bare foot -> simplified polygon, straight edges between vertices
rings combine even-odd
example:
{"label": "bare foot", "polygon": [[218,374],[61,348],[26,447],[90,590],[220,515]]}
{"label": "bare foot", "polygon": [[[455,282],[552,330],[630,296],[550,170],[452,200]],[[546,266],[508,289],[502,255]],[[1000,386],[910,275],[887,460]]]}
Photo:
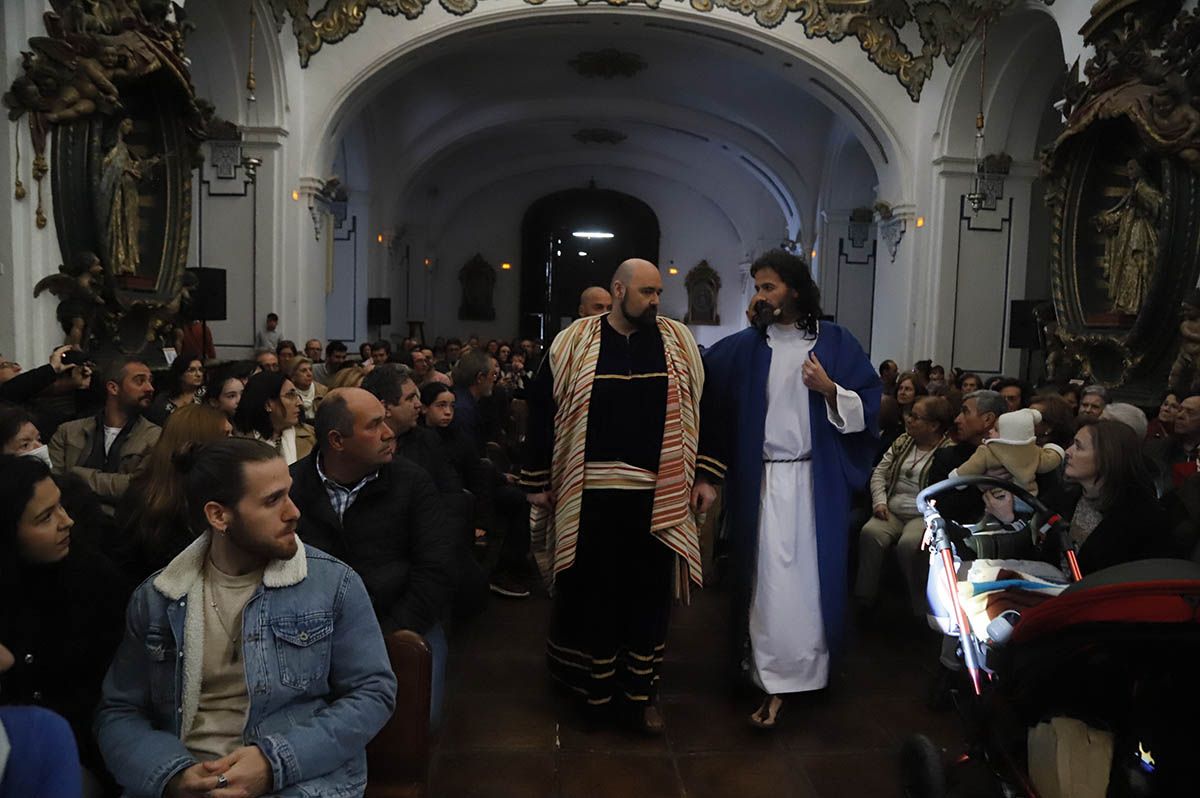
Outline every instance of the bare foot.
{"label": "bare foot", "polygon": [[768,695],[759,707],[749,718],[751,724],[761,729],[772,729],[778,724],[778,716],[783,703],[783,698],[779,695]]}

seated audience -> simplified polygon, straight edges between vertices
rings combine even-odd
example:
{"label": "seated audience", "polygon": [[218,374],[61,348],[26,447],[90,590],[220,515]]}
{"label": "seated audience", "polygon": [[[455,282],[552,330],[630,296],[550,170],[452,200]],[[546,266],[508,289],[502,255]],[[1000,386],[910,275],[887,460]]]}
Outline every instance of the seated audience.
{"label": "seated audience", "polygon": [[118,569],[98,550],[86,550],[75,538],[84,538],[62,504],[63,496],[45,463],[33,457],[0,456],[0,574],[0,643],[14,655],[16,662],[0,676],[0,701],[6,704],[38,704],[59,713],[71,724],[84,766],[101,783],[109,781],[91,731],[92,718],[98,702],[104,673],[120,639],[127,587]]}
{"label": "seated audience", "polygon": [[192,444],[210,443],[229,437],[232,432],[231,422],[222,412],[202,404],[182,407],[169,418],[159,439],[146,458],[146,467],[134,479],[128,492],[118,507],[116,521],[124,544],[120,559],[125,570],[139,582],[148,575],[165,566],[196,538],[188,526],[182,483],[172,465],[174,456]]}
{"label": "seated audience", "polygon": [[506,342],[500,342],[496,349],[495,354],[498,364],[502,370],[508,370],[511,362],[512,346]]}
{"label": "seated audience", "polygon": [[899,405],[894,396],[884,395],[881,399],[880,409],[878,419],[880,435],[880,440],[876,458],[876,464],[891,447],[894,442],[904,433],[904,419]]}
{"label": "seated audience", "polygon": [[1044,446],[1052,442],[1065,450],[1073,440],[1076,429],[1075,414],[1066,400],[1057,393],[1037,395],[1029,405],[1041,414],[1041,419],[1035,427],[1038,445]]}
{"label": "seated audience", "polygon": [[[939,449],[934,454],[927,484],[934,484],[948,478],[950,473],[969,459],[986,438],[991,434],[999,418],[1006,411],[1006,402],[996,391],[981,390],[964,395],[960,410],[954,421],[954,446]],[[979,520],[984,512],[983,500],[979,491],[970,488],[943,493],[938,499],[938,507],[944,519],[960,525],[971,524]]]}
{"label": "seated audience", "polygon": [[116,360],[107,367],[104,380],[105,395],[104,406],[96,416],[79,419],[61,424],[48,446],[55,474],[73,474],[81,478],[100,500],[106,513],[111,515],[134,477],[144,466],[144,459],[160,435],[162,429],[141,416],[151,403],[154,393],[150,370],[143,362],[129,357]]}
{"label": "seated audience", "polygon": [[1074,382],[1068,382],[1060,387],[1058,392],[1071,408],[1073,413],[1078,415],[1082,393],[1082,388]]}
{"label": "seated audience", "polygon": [[22,408],[15,405],[0,404],[0,454],[33,456],[43,461],[47,466],[51,465],[48,446],[42,443],[34,416]]}
{"label": "seated audience", "polygon": [[927,395],[926,382],[920,374],[915,372],[907,372],[897,377],[896,384],[895,398],[900,407],[901,414],[905,417],[911,413],[913,406],[917,399]]}
{"label": "seated audience", "polygon": [[243,393],[246,380],[243,375],[244,368],[234,364],[227,364],[210,370],[206,384],[206,398],[209,405],[225,414],[231,421],[235,415]]}
{"label": "seated audience", "polygon": [[1043,474],[1056,473],[1063,464],[1064,450],[1056,444],[1038,445],[1035,428],[1041,421],[1041,414],[1029,407],[1002,414],[997,421],[991,435],[987,436],[967,461],[951,472],[951,476],[984,476],[1001,471],[1006,472],[1010,481],[1034,495],[1038,494],[1038,477]]}
{"label": "seated audience", "polygon": [[272,350],[260,350],[255,353],[255,362],[259,371],[266,373],[277,373],[280,371],[278,355]]}
{"label": "seated audience", "polygon": [[379,400],[360,387],[330,391],[318,411],[316,421],[318,444],[312,455],[292,466],[291,498],[302,511],[298,532],[305,541],[322,548],[354,568],[366,584],[379,622],[385,632],[407,628],[425,636],[434,654],[433,719],[439,717],[446,656],[446,642],[442,622],[447,618],[455,589],[456,563],[453,537],[445,533],[446,521],[433,480],[420,468],[403,457],[395,457],[395,436],[386,421],[387,412]]}
{"label": "seated audience", "polygon": [[372,360],[372,342],[363,342],[359,347],[360,363],[365,363]]}
{"label": "seated audience", "polygon": [[1080,428],[1066,454],[1065,478],[1082,488],[1082,493],[1074,507],[1052,507],[1070,519],[1070,538],[1077,547],[1080,568],[1085,576],[1098,570],[1133,560],[1176,555],[1165,527],[1167,518],[1155,495],[1153,483],[1141,453],[1142,438],[1127,425],[1115,421],[1101,420]]}
{"label": "seated audience", "polygon": [[1183,397],[1175,417],[1173,434],[1168,438],[1150,441],[1145,444],[1146,455],[1155,465],[1163,478],[1160,488],[1163,492],[1180,487],[1188,478],[1197,473],[1197,463],[1200,458],[1200,394]]}
{"label": "seated audience", "polygon": [[371,344],[370,349],[370,360],[377,366],[387,363],[392,359],[392,347],[391,342],[385,339],[380,339]]}
{"label": "seated audience", "polygon": [[323,350],[320,339],[313,338],[305,342],[304,347],[304,355],[310,359],[314,364],[320,363],[323,355]]}
{"label": "seated audience", "polygon": [[1028,401],[1029,391],[1022,381],[1012,378],[1003,378],[994,386],[993,390],[997,391],[1005,400],[1007,412],[1011,412],[1026,408]]}
{"label": "seated audience", "polygon": [[930,374],[927,386],[927,390],[930,395],[946,395],[950,387],[947,381],[944,367],[940,365],[933,365],[930,370]]}
{"label": "seated audience", "polygon": [[1169,389],[1162,397],[1156,416],[1148,422],[1147,440],[1161,440],[1170,436],[1173,432],[1174,422],[1180,406],[1179,393]]}
{"label": "seated audience", "polygon": [[348,565],[309,545],[302,545],[295,533],[300,514],[287,495],[291,480],[286,465],[273,448],[250,439],[230,439],[198,446],[176,457],[195,541],[156,576],[139,587],[129,604],[124,638],[108,672],[95,725],[103,756],[128,796],[181,798],[197,796],[361,795],[367,783],[365,745],[386,723],[394,709],[396,686],[385,645],[361,579]]}
{"label": "seated audience", "polygon": [[166,420],[177,408],[191,404],[202,404],[205,394],[205,368],[201,359],[197,357],[189,358],[177,357],[170,366],[161,390],[156,390],[155,400],[145,414],[146,419],[162,427]]}
{"label": "seated audience", "polygon": [[872,473],[870,488],[874,515],[864,526],[860,534],[858,570],[854,595],[862,605],[873,605],[877,597],[885,553],[895,543],[902,570],[908,582],[914,610],[925,615],[925,575],[916,563],[924,530],[924,519],[916,509],[915,496],[928,485],[933,456],[938,449],[951,446],[949,435],[952,420],[948,403],[943,397],[921,397],[905,420],[907,432],[896,440]]}
{"label": "seated audience", "polygon": [[295,342],[285,339],[280,341],[275,350],[279,366],[280,371],[286,374],[290,371],[292,361],[297,355],[297,348]]}
{"label": "seated audience", "polygon": [[1144,412],[1136,406],[1128,403],[1108,403],[1099,417],[1103,420],[1111,420],[1126,424],[1138,434],[1140,439],[1145,440],[1147,436],[1148,420]]}
{"label": "seated audience", "polygon": [[373,361],[368,358],[363,365],[351,365],[340,369],[329,382],[329,389],[360,387],[365,376],[374,366]]}
{"label": "seated audience", "polygon": [[64,362],[64,356],[73,349],[69,346],[63,346],[54,350],[47,364],[29,371],[22,371],[20,364],[10,360],[0,360],[0,401],[23,405],[53,385],[65,373],[78,370],[76,366]]}
{"label": "seated audience", "polygon": [[315,439],[312,427],[301,422],[301,400],[298,390],[288,378],[277,372],[265,372],[253,375],[247,383],[233,420],[236,435],[265,441],[276,449],[290,465],[306,456],[313,448]]}
{"label": "seated audience", "polygon": [[382,402],[387,413],[386,422],[395,435],[396,454],[413,462],[430,475],[439,493],[448,528],[454,531],[453,541],[456,555],[458,588],[455,599],[456,616],[468,615],[481,608],[486,594],[486,580],[471,552],[475,537],[489,525],[485,496],[477,502],[475,497],[464,489],[462,479],[451,463],[440,438],[433,430],[419,424],[422,409],[420,395],[410,370],[404,366],[388,364],[376,369],[364,379],[363,387]]}
{"label": "seated audience", "polygon": [[494,358],[481,351],[471,350],[463,355],[456,365],[451,375],[454,382],[455,410],[451,425],[460,430],[474,446],[478,456],[484,456],[487,440],[484,418],[480,410],[481,400],[492,395],[500,372]]}
{"label": "seated audience", "polygon": [[882,362],[879,367],[879,373],[881,381],[883,385],[883,394],[886,396],[894,396],[896,391],[896,382],[899,375],[899,371],[898,366],[894,360],[888,359]]}
{"label": "seated audience", "polygon": [[959,390],[964,396],[979,390],[983,387],[980,377],[976,374],[967,372],[960,375],[957,382],[957,386]]}
{"label": "seated audience", "polygon": [[315,413],[317,408],[329,389],[315,380],[313,373],[313,365],[311,360],[304,356],[298,356],[292,360],[289,369],[284,372],[292,381],[300,395],[305,422],[310,423],[315,417]]}
{"label": "seated audience", "polygon": [[330,388],[334,375],[344,366],[348,349],[344,342],[332,340],[325,346],[325,361],[314,365],[314,380]]}
{"label": "seated audience", "polygon": [[1109,400],[1106,389],[1098,385],[1091,385],[1082,389],[1080,394],[1078,414],[1096,419],[1100,418]]}

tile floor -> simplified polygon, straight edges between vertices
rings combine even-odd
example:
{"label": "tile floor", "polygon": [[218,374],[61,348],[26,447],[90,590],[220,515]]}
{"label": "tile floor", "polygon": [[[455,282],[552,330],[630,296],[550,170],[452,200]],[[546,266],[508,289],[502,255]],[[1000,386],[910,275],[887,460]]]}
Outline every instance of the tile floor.
{"label": "tile floor", "polygon": [[[936,660],[938,641],[901,618],[859,633],[826,692],[787,704],[780,727],[774,734],[758,732],[746,722],[754,699],[733,696],[722,676],[721,647],[726,637],[726,597],[717,590],[703,590],[689,607],[675,608],[660,696],[666,722],[666,736],[652,739],[613,729],[586,730],[548,682],[541,655],[551,605],[547,598],[512,601],[497,599],[469,626],[460,629],[452,641],[444,722],[433,747],[430,777],[431,798],[606,798],[610,796],[645,798],[845,798],[898,796],[898,746],[907,735],[922,731],[951,753],[962,751],[963,737],[954,713],[936,714],[925,708],[924,698]],[[960,793],[976,798],[990,793],[975,787]]]}

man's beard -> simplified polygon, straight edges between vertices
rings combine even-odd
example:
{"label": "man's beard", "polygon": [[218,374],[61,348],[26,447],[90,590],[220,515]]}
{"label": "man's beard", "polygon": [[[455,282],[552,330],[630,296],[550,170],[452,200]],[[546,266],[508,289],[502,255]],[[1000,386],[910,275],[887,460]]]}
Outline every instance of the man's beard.
{"label": "man's beard", "polygon": [[225,531],[229,538],[237,547],[251,554],[259,556],[269,560],[286,560],[295,555],[299,542],[295,533],[295,524],[290,525],[293,533],[289,538],[274,536],[268,538],[250,533],[242,523],[240,518],[236,514]]}
{"label": "man's beard", "polygon": [[622,300],[621,305],[622,313],[629,322],[639,329],[648,330],[657,328],[657,309],[652,305],[648,305],[640,314],[634,315],[629,312],[628,303],[628,298]]}
{"label": "man's beard", "polygon": [[761,332],[765,332],[777,319],[781,315],[781,310],[774,307],[768,300],[763,299],[755,303],[752,321],[753,326]]}

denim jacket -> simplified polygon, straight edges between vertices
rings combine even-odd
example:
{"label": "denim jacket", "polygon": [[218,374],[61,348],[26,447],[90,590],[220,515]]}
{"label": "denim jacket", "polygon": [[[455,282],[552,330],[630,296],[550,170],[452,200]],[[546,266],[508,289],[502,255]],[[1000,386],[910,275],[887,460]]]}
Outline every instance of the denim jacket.
{"label": "denim jacket", "polygon": [[[365,746],[389,719],[395,704],[396,682],[372,605],[359,576],[344,563],[315,548],[301,545],[292,559],[271,561],[243,613],[242,652],[250,703],[242,741],[258,746],[272,767],[273,785],[270,796],[344,798],[363,795],[367,780]],[[109,769],[131,798],[159,798],[171,778],[197,761],[184,746],[183,737],[194,721],[200,694],[203,657],[202,570],[210,542],[206,533],[136,590],[128,606],[125,635],[105,680],[96,720],[96,736]]]}

